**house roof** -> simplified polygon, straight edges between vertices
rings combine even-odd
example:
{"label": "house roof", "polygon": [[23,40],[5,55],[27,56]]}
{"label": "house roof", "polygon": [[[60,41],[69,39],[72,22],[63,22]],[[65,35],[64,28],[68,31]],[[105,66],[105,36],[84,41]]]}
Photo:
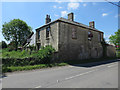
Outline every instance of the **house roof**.
{"label": "house roof", "polygon": [[41,29],[42,28],[51,24],[59,21],[71,24],[85,28],[95,31],[103,33],[103,32],[98,30],[95,28],[93,28],[78,22],[72,21],[69,20],[61,17],[61,18],[58,19],[48,23],[36,29],[37,30]]}

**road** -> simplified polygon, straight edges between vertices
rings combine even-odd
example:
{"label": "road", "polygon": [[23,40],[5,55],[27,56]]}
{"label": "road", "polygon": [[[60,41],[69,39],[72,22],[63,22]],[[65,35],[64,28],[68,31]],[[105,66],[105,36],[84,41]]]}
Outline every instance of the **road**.
{"label": "road", "polygon": [[87,64],[71,65],[59,67],[57,67],[46,69],[42,69],[30,71],[28,71],[16,73],[7,74],[7,77],[3,77],[2,82],[2,88],[118,88],[118,62],[114,62],[110,61],[112,62],[105,62],[97,63]]}

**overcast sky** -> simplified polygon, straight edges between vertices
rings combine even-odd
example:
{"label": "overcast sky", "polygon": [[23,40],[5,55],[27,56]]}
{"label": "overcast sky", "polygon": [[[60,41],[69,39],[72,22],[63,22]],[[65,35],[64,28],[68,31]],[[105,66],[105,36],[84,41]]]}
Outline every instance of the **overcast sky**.
{"label": "overcast sky", "polygon": [[[46,14],[49,14],[51,17],[52,21],[61,17],[67,18],[67,14],[71,12],[73,12],[75,17],[75,21],[82,23],[88,26],[90,21],[95,21],[95,28],[101,31],[103,31],[105,36],[104,36],[107,41],[108,39],[108,37],[112,34],[118,30],[118,16],[120,16],[120,14],[118,14],[118,7],[107,2],[74,2],[70,1],[72,2],[4,2],[2,4],[2,24],[4,24],[4,22],[9,22],[9,21],[14,19],[18,19],[18,18],[24,21],[30,26],[32,27],[34,32],[35,32],[35,29],[45,24],[45,20]],[[4,39],[2,35],[0,35],[1,36],[0,41]],[[115,2],[113,3],[117,4],[119,3]],[[0,29],[1,31],[1,26]]]}

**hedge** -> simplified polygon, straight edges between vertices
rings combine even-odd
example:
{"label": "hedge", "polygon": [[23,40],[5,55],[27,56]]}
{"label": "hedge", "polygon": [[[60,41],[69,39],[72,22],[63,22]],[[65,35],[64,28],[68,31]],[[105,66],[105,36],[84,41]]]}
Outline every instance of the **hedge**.
{"label": "hedge", "polygon": [[[49,64],[51,62],[52,56],[52,54],[55,50],[51,47],[53,46],[45,46],[47,47],[43,47],[42,49],[35,53],[33,53],[30,55],[28,56],[30,57],[23,56],[25,57],[17,58],[20,57],[21,54],[17,52],[18,53],[18,57],[15,58],[13,55],[12,57],[13,53],[15,53],[15,51],[12,52],[12,56],[11,54],[10,52],[11,57],[10,55],[10,57],[3,57],[2,60],[2,64],[3,64],[8,67],[9,66],[21,66],[30,65],[45,64]],[[22,55],[26,53],[24,52],[20,52],[23,54]]]}

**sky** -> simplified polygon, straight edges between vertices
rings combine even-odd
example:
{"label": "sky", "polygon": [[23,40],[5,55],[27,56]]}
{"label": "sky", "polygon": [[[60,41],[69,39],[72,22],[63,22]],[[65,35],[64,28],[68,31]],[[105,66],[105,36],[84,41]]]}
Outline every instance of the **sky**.
{"label": "sky", "polygon": [[[18,18],[24,21],[30,26],[31,26],[34,32],[36,31],[34,30],[41,26],[45,24],[45,20],[46,14],[49,14],[51,18],[52,21],[57,19],[61,17],[67,18],[67,14],[71,12],[75,13],[74,14],[74,20],[78,22],[82,23],[88,26],[90,21],[95,21],[95,28],[99,30],[104,32],[104,37],[106,41],[110,40],[108,39],[110,35],[114,35],[114,31],[115,33],[118,29],[118,18],[120,15],[119,13],[118,15],[118,7],[107,2],[72,2],[72,0],[69,1],[71,2],[2,2],[2,24],[6,23],[4,22],[9,22],[9,21],[14,19],[18,19]],[[0,32],[1,39],[0,37],[0,41],[3,40],[5,40],[1,33]],[[118,4],[118,2],[113,2],[116,4]],[[0,25],[0,30],[2,30],[2,28]]]}

